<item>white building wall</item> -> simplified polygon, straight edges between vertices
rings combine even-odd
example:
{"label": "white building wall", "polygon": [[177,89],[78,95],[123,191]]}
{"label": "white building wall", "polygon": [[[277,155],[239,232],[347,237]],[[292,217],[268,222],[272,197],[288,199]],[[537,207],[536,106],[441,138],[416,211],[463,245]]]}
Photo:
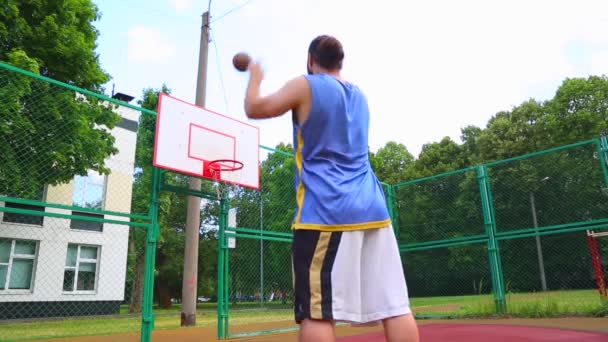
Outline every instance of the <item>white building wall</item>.
{"label": "white building wall", "polygon": [[[33,279],[33,290],[0,290],[0,302],[61,301],[123,301],[128,251],[129,226],[104,223],[102,232],[76,230],[70,228],[70,220],[50,217],[44,217],[43,226],[8,223],[3,221],[4,212],[0,212],[0,238],[35,240],[39,241]],[[107,178],[104,210],[130,213],[135,153],[137,133],[117,126],[111,131],[116,139],[115,145],[119,152],[107,160],[106,165],[113,171]],[[94,245],[100,247],[97,269],[96,290],[90,293],[63,292],[64,271],[69,243]],[[72,205],[74,186],[73,181],[67,184],[47,187],[45,202],[58,204]],[[138,121],[139,111],[120,106],[116,112],[126,119]],[[72,212],[65,210],[46,207],[46,211],[67,214]],[[106,215],[104,218],[121,221],[128,221],[128,218]]]}

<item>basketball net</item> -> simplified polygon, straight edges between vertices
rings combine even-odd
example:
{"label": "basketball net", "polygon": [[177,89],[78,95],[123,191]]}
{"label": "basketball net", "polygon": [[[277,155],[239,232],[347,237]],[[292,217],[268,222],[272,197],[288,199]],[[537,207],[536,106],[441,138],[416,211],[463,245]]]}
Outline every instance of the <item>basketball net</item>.
{"label": "basketball net", "polygon": [[[216,189],[218,200],[229,198],[231,192],[235,193],[239,186],[236,184],[240,183],[242,173],[238,172],[243,168],[243,164],[241,162],[234,160],[217,160],[209,162],[209,170],[211,177],[216,183]],[[225,174],[230,173],[229,177],[230,181],[227,180],[228,177],[222,178],[222,174],[227,175]]]}

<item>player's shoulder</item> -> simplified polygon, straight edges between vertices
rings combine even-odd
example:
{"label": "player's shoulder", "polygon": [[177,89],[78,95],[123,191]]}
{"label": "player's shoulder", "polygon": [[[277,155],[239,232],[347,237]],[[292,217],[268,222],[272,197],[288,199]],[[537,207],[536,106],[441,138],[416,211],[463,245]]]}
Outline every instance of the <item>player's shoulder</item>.
{"label": "player's shoulder", "polygon": [[304,74],[293,78],[287,81],[286,86],[289,88],[296,90],[302,90],[306,89],[310,87],[309,81]]}

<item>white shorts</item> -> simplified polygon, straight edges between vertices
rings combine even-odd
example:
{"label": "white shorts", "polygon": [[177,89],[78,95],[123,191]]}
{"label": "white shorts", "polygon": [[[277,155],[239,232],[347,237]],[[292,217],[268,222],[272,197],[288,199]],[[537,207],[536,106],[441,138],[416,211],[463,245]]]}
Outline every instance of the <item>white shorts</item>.
{"label": "white shorts", "polygon": [[397,242],[391,226],[385,228],[342,232],[325,232],[309,230],[298,230],[294,231],[293,250],[293,257],[295,304],[295,321],[299,324],[305,319],[326,320],[359,324],[373,323],[388,318],[411,313],[409,303],[407,288]]}

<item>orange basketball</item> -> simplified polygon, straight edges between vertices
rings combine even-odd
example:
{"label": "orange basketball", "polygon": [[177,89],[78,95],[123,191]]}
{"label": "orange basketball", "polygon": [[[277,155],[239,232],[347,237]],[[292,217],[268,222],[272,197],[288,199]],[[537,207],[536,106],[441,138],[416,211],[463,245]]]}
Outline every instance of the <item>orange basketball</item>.
{"label": "orange basketball", "polygon": [[251,58],[247,53],[241,52],[236,54],[235,54],[233,58],[233,64],[236,69],[242,72],[246,71],[251,60]]}

